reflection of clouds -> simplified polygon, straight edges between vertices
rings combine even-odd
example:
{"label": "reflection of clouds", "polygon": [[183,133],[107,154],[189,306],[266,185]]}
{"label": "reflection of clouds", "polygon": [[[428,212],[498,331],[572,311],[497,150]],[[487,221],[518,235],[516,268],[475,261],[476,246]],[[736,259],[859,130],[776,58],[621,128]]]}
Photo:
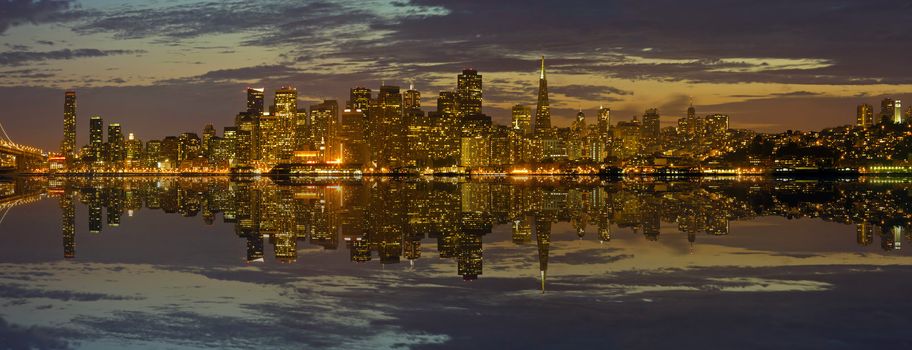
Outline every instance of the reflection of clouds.
{"label": "reflection of clouds", "polygon": [[[82,344],[89,348],[115,339],[132,344],[148,343],[149,347],[163,347],[151,339],[182,346],[199,347],[216,344],[221,348],[246,348],[265,345],[280,348],[294,348],[309,344],[322,347],[349,342],[401,344],[438,343],[445,340],[445,336],[403,332],[394,326],[374,326],[376,322],[395,322],[393,305],[370,307],[374,301],[365,300],[353,301],[339,296],[358,294],[376,295],[376,286],[359,277],[327,276],[294,278],[285,273],[258,273],[259,281],[251,279],[254,267],[215,269],[216,279],[186,269],[170,270],[159,266],[139,265],[75,264],[60,263],[4,266],[0,278],[20,274],[19,269],[44,273],[45,278],[16,293],[8,286],[0,290],[0,304],[15,299],[17,304],[4,306],[4,311],[17,325],[61,327],[92,336]],[[231,280],[234,274],[245,281]]]}
{"label": "reflection of clouds", "polygon": [[719,282],[718,289],[724,292],[776,292],[799,291],[821,291],[829,289],[832,285],[828,283],[804,280],[787,280],[769,279],[744,277],[738,278],[727,278],[709,279]]}
{"label": "reflection of clouds", "polygon": [[34,326],[28,327],[24,327],[8,323],[4,318],[0,317],[0,347],[7,349],[67,349],[71,346],[66,340],[62,339],[65,336],[72,337],[76,334],[68,334],[58,329]]}

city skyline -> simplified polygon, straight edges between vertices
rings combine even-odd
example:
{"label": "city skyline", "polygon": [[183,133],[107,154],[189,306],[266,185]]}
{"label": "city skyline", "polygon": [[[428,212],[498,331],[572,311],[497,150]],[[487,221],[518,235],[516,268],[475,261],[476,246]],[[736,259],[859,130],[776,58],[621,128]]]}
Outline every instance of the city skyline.
{"label": "city skyline", "polygon": [[0,0],[0,203],[0,349],[482,349],[825,348],[906,348],[912,301],[897,292],[912,288],[912,143],[912,0],[520,0]]}
{"label": "city skyline", "polygon": [[546,60],[541,55],[536,105],[513,104],[509,123],[501,124],[485,112],[484,75],[475,69],[465,69],[456,76],[454,88],[430,97],[431,103],[422,103],[422,93],[412,84],[404,91],[400,86],[384,84],[376,91],[363,85],[350,88],[348,100],[329,99],[309,106],[301,105],[297,88],[288,84],[275,89],[269,105],[267,88],[246,87],[246,103],[221,132],[210,122],[199,132],[191,130],[157,139],[143,139],[109,119],[105,138],[105,118],[94,114],[89,121],[88,143],[77,149],[78,110],[77,91],[65,90],[63,108],[63,134],[58,152],[45,159],[33,152],[16,156],[18,144],[6,148],[2,168],[35,173],[169,173],[301,175],[422,174],[493,174],[642,175],[795,174],[833,174],[850,175],[908,171],[912,156],[912,145],[909,141],[912,107],[903,108],[902,100],[884,98],[876,115],[874,106],[865,102],[856,106],[854,123],[809,132],[761,133],[753,130],[732,128],[730,115],[721,113],[699,114],[691,99],[685,117],[666,116],[655,106],[629,119],[613,117],[611,107],[599,106],[596,117],[588,120],[581,107],[568,127],[553,124]]}
{"label": "city skyline", "polygon": [[[534,104],[539,55],[548,56],[554,125],[569,126],[580,107],[593,116],[599,105],[611,106],[616,115],[628,117],[657,106],[664,116],[683,117],[691,97],[702,112],[730,114],[733,128],[749,128],[761,131],[812,130],[851,123],[854,116],[849,111],[862,102],[873,104],[886,97],[910,101],[907,69],[908,47],[893,45],[909,35],[899,23],[909,16],[908,3],[827,2],[799,4],[773,2],[758,6],[741,4],[751,11],[722,10],[708,3],[593,3],[571,1],[557,5],[534,3],[507,11],[497,3],[371,2],[358,7],[342,2],[265,2],[253,5],[236,2],[220,3],[115,4],[99,1],[13,1],[0,22],[0,43],[7,49],[0,58],[2,100],[13,106],[8,113],[29,118],[4,118],[16,141],[55,150],[60,139],[32,131],[60,117],[56,102],[60,90],[77,89],[83,109],[143,131],[142,138],[159,138],[171,133],[160,125],[175,125],[177,130],[196,130],[200,124],[218,123],[237,109],[230,97],[244,86],[297,86],[301,105],[344,97],[350,86],[411,85],[430,95],[448,88],[452,73],[470,67],[486,74],[485,111],[501,124],[509,123],[510,109],[515,103]],[[303,20],[266,20],[278,13],[300,13]],[[499,32],[503,26],[520,25],[527,30],[508,34]],[[893,47],[888,55],[873,54],[879,47]],[[243,20],[232,25],[226,20],[236,15]],[[142,29],[160,26],[161,32]],[[811,17],[815,25],[804,24]]]}

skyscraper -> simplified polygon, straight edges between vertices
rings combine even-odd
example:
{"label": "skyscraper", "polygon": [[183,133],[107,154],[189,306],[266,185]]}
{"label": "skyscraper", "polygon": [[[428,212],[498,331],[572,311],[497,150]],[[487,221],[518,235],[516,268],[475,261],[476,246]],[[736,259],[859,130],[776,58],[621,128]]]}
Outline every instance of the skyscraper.
{"label": "skyscraper", "polygon": [[369,106],[372,94],[371,89],[366,88],[362,87],[355,87],[350,90],[350,98],[348,104],[349,109],[354,110],[359,110],[366,111]]}
{"label": "skyscraper", "polygon": [[103,129],[104,125],[103,119],[99,116],[93,116],[90,120],[90,140],[89,144],[91,152],[91,156],[92,160],[97,162],[104,160],[104,131]]}
{"label": "skyscraper", "polygon": [[335,160],[339,158],[337,140],[337,133],[339,114],[339,108],[337,100],[326,100],[322,103],[310,106],[310,128],[312,144],[310,145],[311,149],[321,151],[327,161]]}
{"label": "skyscraper", "polygon": [[263,115],[264,111],[264,88],[247,88],[247,112],[255,116]]}
{"label": "skyscraper", "polygon": [[75,91],[65,91],[63,140],[61,146],[61,152],[68,160],[72,159],[75,154],[76,148],[76,114],[77,104]]}
{"label": "skyscraper", "polygon": [[901,107],[901,100],[895,100],[894,103],[894,107],[893,122],[894,124],[898,124],[903,123],[903,117]]}
{"label": "skyscraper", "polygon": [[214,126],[211,124],[206,124],[203,130],[201,143],[203,155],[208,156],[211,154],[211,142],[214,137],[216,137],[216,132]]}
{"label": "skyscraper", "polygon": [[660,116],[656,108],[650,108],[652,109],[647,109],[642,118],[641,131],[641,136],[643,143],[646,147],[657,147],[660,143]]}
{"label": "skyscraper", "polygon": [[420,108],[420,92],[414,89],[414,85],[410,85],[409,89],[403,93],[403,109],[407,110],[412,109],[416,109]]}
{"label": "skyscraper", "polygon": [[136,139],[134,133],[129,133],[126,142],[124,152],[125,150],[125,159],[129,167],[134,167],[140,164],[140,160],[142,159],[142,140]]}
{"label": "skyscraper", "polygon": [[295,129],[297,113],[297,90],[292,87],[285,86],[276,91],[273,105],[269,114],[265,113],[260,119],[258,141],[261,152],[261,159],[268,164],[273,165],[281,161],[290,159],[293,153],[295,142]]}
{"label": "skyscraper", "polygon": [[527,106],[521,104],[517,104],[512,107],[512,128],[517,131],[525,135],[531,134],[532,125],[531,124],[532,120],[531,109]]}
{"label": "skyscraper", "polygon": [[369,163],[370,157],[366,136],[367,122],[364,112],[350,109],[346,109],[341,114],[340,119],[338,136],[341,149],[341,153],[342,161],[347,164],[352,164],[365,165]]}
{"label": "skyscraper", "polygon": [[248,113],[240,113],[236,121],[236,139],[234,152],[235,156],[232,166],[236,168],[244,168],[252,166],[252,162],[260,158],[257,140],[258,136],[258,132],[255,118]]}
{"label": "skyscraper", "polygon": [[857,106],[856,122],[856,126],[866,128],[870,127],[874,125],[873,114],[873,107],[868,104],[862,104]]}
{"label": "skyscraper", "polygon": [[380,89],[376,100],[371,104],[368,115],[369,141],[373,161],[382,167],[393,168],[401,166],[403,161],[406,127],[403,121],[402,106],[402,96],[398,86],[391,86],[383,85]]}
{"label": "skyscraper", "polygon": [[541,68],[537,104],[534,127],[537,134],[542,134],[551,129],[551,116],[550,109],[544,60],[544,56],[541,57]]}
{"label": "skyscraper", "polygon": [[456,108],[456,100],[455,93],[450,91],[441,91],[437,100],[437,110],[433,117],[436,131],[436,136],[434,137],[432,149],[434,159],[448,159],[444,163],[452,165],[456,164],[460,156],[460,141],[461,135],[460,131],[461,125]]}
{"label": "skyscraper", "polygon": [[575,160],[587,157],[588,153],[586,140],[587,134],[587,129],[584,112],[580,109],[573,123],[571,124],[570,133],[565,141],[567,149],[567,155],[570,160]]}
{"label": "skyscraper", "polygon": [[888,98],[886,98],[881,101],[881,108],[880,113],[881,123],[887,124],[888,123],[892,123],[894,119],[895,109],[895,100]]}
{"label": "skyscraper", "polygon": [[482,75],[479,75],[475,69],[466,69],[457,77],[456,102],[459,116],[464,116],[482,113],[482,103],[483,99],[482,84]]}
{"label": "skyscraper", "polygon": [[109,161],[116,165],[122,165],[125,158],[125,142],[120,123],[111,123],[108,127],[107,157]]}
{"label": "skyscraper", "polygon": [[610,117],[611,109],[607,107],[600,106],[598,113],[598,131],[600,136],[607,137],[610,127]]}
{"label": "skyscraper", "polygon": [[702,132],[703,142],[709,144],[714,149],[719,149],[722,147],[729,129],[729,116],[724,114],[712,114],[706,116],[703,123],[704,129]]}

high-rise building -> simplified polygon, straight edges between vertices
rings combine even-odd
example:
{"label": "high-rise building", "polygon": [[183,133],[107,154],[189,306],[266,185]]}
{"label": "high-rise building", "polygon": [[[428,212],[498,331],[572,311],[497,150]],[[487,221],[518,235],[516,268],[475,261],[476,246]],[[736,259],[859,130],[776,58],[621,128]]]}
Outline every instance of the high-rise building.
{"label": "high-rise building", "polygon": [[103,119],[99,116],[94,116],[90,118],[89,148],[91,152],[90,157],[92,161],[99,162],[104,160],[104,124]]}
{"label": "high-rise building", "polygon": [[240,113],[236,121],[236,128],[237,140],[235,144],[235,160],[232,166],[238,168],[246,168],[252,166],[254,161],[260,159],[260,154],[257,140],[259,136],[257,124],[258,119],[248,113]]}
{"label": "high-rise building", "polygon": [[541,57],[541,68],[539,86],[537,104],[534,125],[535,133],[540,134],[545,133],[551,129],[551,117],[546,76],[544,60],[544,56]]}
{"label": "high-rise building", "polygon": [[660,145],[661,140],[660,135],[661,130],[660,125],[660,116],[656,108],[650,108],[652,109],[647,109],[642,118],[641,131],[641,138],[643,143],[647,148],[651,147],[654,148]]}
{"label": "high-rise building", "polygon": [[111,123],[108,127],[107,156],[108,160],[115,165],[122,165],[126,155],[125,152],[125,141],[121,126],[119,123]]}
{"label": "high-rise building", "polygon": [[202,149],[201,140],[197,134],[190,132],[184,132],[178,138],[178,156],[177,158],[179,161],[192,160],[199,157]]}
{"label": "high-rise building", "polygon": [[216,132],[214,126],[211,124],[206,124],[203,130],[202,137],[202,149],[203,155],[208,156],[211,152],[211,145],[210,145],[212,138],[216,137]]}
{"label": "high-rise building", "polygon": [[489,165],[490,157],[490,145],[489,138],[482,135],[478,135],[476,136],[464,136],[461,140],[460,165],[464,167],[474,168],[479,167],[483,167]]}
{"label": "high-rise building", "polygon": [[385,85],[380,87],[377,99],[372,102],[368,114],[368,122],[369,140],[372,161],[380,167],[393,168],[403,165],[404,148],[407,131],[402,112],[402,96],[398,86]]}
{"label": "high-rise building", "polygon": [[441,114],[448,114],[457,115],[456,104],[456,96],[454,92],[448,91],[439,92],[439,96],[437,100],[437,112]]}
{"label": "high-rise building", "polygon": [[532,130],[532,120],[531,109],[527,106],[521,104],[517,104],[512,107],[512,128],[516,131],[522,133],[523,135],[527,135],[531,134]]}
{"label": "high-rise building", "polygon": [[146,166],[154,168],[159,168],[161,164],[159,164],[162,159],[162,140],[151,140],[146,143],[145,150],[145,162]]}
{"label": "high-rise building", "polygon": [[444,91],[439,93],[437,101],[437,111],[431,116],[435,131],[432,136],[431,157],[436,160],[438,164],[445,165],[456,165],[459,161],[461,149],[460,150],[461,124],[456,107],[456,93],[448,91]]}
{"label": "high-rise building", "polygon": [[337,136],[338,128],[339,108],[337,100],[325,100],[322,103],[310,106],[310,137],[311,141],[310,150],[320,151],[326,161],[332,161],[340,158]]}
{"label": "high-rise building", "polygon": [[893,118],[892,122],[895,124],[900,124],[904,122],[902,112],[901,104],[901,100],[895,100],[894,103],[894,111]]}
{"label": "high-rise building", "polygon": [[348,164],[367,165],[370,161],[370,154],[366,137],[367,133],[367,119],[365,113],[359,110],[345,109],[341,115],[338,136],[341,149],[342,162]]}
{"label": "high-rise building", "polygon": [[482,113],[483,92],[482,87],[482,75],[479,75],[475,69],[466,69],[457,77],[456,103],[459,115],[464,116]]}
{"label": "high-rise building", "polygon": [[570,128],[570,133],[566,135],[565,143],[567,150],[567,155],[569,160],[576,160],[588,157],[588,152],[587,148],[588,144],[587,140],[587,128],[585,120],[585,113],[580,109]]}
{"label": "high-rise building", "polygon": [[142,141],[136,138],[133,133],[129,133],[126,141],[125,150],[125,159],[127,163],[128,167],[135,167],[141,165],[143,157],[143,145]]}
{"label": "high-rise building", "polygon": [[604,136],[602,137],[607,137],[610,128],[610,124],[611,120],[610,119],[611,109],[607,107],[600,106],[598,113],[598,121],[597,127],[599,135]]}
{"label": "high-rise building", "polygon": [[870,127],[874,125],[873,114],[873,107],[868,104],[861,104],[857,106],[856,113],[856,126],[866,128]]}
{"label": "high-rise building", "polygon": [[76,126],[77,108],[76,91],[65,91],[63,134],[63,140],[61,146],[61,154],[69,160],[73,158],[76,152]]}
{"label": "high-rise building", "polygon": [[298,111],[297,106],[297,92],[295,88],[285,86],[276,91],[273,105],[269,113],[264,113],[260,118],[258,140],[261,160],[271,166],[283,161],[291,159],[295,146],[296,120]]}
{"label": "high-rise building", "polygon": [[[432,165],[432,150],[434,146],[432,141],[436,133],[432,119],[426,115],[420,108],[415,107],[403,110],[403,117],[407,130],[405,151],[408,153],[406,162],[408,166],[419,167],[427,167]],[[403,95],[407,96],[407,93]]]}
{"label": "high-rise building", "polygon": [[307,108],[299,108],[296,113],[295,118],[295,129],[294,150],[298,151],[305,150],[312,150],[314,142],[311,130],[312,124]]}
{"label": "high-rise building", "polygon": [[265,111],[264,106],[265,88],[247,88],[247,112],[256,116],[262,115]]}
{"label": "high-rise building", "polygon": [[236,158],[237,142],[238,138],[237,127],[232,126],[223,128],[222,145],[220,148],[212,151],[218,153],[220,157],[227,161],[227,165],[230,167],[234,166],[236,162]]}
{"label": "high-rise building", "polygon": [[880,113],[881,123],[885,124],[894,122],[895,106],[895,100],[888,98],[886,98],[881,101],[881,108]]}
{"label": "high-rise building", "polygon": [[[701,153],[703,150],[703,140],[705,133],[704,119],[697,117],[695,108],[691,101],[691,103],[686,112],[686,116],[678,120],[677,132],[679,137],[680,142],[679,146],[685,149],[689,150],[695,154]],[[669,142],[674,142],[674,140],[665,140]]]}
{"label": "high-rise building", "polygon": [[403,110],[417,109],[421,108],[420,107],[420,92],[414,89],[414,85],[410,85],[409,90],[406,90],[403,94]]}
{"label": "high-rise building", "polygon": [[703,134],[703,141],[713,149],[720,149],[723,145],[730,126],[729,125],[729,116],[724,114],[712,114],[706,116],[703,122],[704,127]]}
{"label": "high-rise building", "polygon": [[353,111],[358,110],[366,111],[369,107],[372,95],[371,89],[366,88],[362,87],[355,87],[350,90],[350,98],[348,102],[347,107]]}

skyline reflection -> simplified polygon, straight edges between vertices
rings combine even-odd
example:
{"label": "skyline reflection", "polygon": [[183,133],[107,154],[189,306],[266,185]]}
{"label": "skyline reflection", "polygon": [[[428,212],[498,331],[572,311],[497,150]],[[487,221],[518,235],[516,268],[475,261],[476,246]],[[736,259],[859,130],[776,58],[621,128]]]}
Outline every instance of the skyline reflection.
{"label": "skyline reflection", "polygon": [[[566,225],[578,240],[593,240],[610,248],[613,230],[627,231],[647,242],[686,239],[691,255],[701,236],[738,235],[730,226],[735,222],[748,222],[762,217],[809,218],[855,226],[856,236],[840,238],[845,246],[878,247],[885,252],[901,250],[902,242],[912,239],[910,190],[912,183],[901,179],[870,179],[859,181],[779,181],[764,179],[692,179],[664,181],[645,179],[611,181],[595,178],[403,178],[372,178],[356,179],[306,178],[277,180],[262,178],[239,180],[220,177],[183,178],[119,177],[77,178],[21,178],[3,183],[2,206],[30,203],[45,195],[59,201],[63,259],[79,258],[78,240],[85,234],[104,236],[105,231],[121,225],[123,216],[139,216],[149,209],[201,220],[207,226],[218,222],[232,226],[236,238],[245,241],[246,252],[238,252],[247,263],[262,262],[296,263],[300,250],[311,247],[333,251],[346,251],[351,263],[412,264],[429,254],[451,261],[454,274],[471,281],[485,274],[484,240],[497,226],[509,231],[512,246],[534,246],[542,287],[547,277],[553,225]],[[88,232],[77,232],[77,221],[85,222]],[[85,217],[77,217],[77,205],[86,208]]]}

